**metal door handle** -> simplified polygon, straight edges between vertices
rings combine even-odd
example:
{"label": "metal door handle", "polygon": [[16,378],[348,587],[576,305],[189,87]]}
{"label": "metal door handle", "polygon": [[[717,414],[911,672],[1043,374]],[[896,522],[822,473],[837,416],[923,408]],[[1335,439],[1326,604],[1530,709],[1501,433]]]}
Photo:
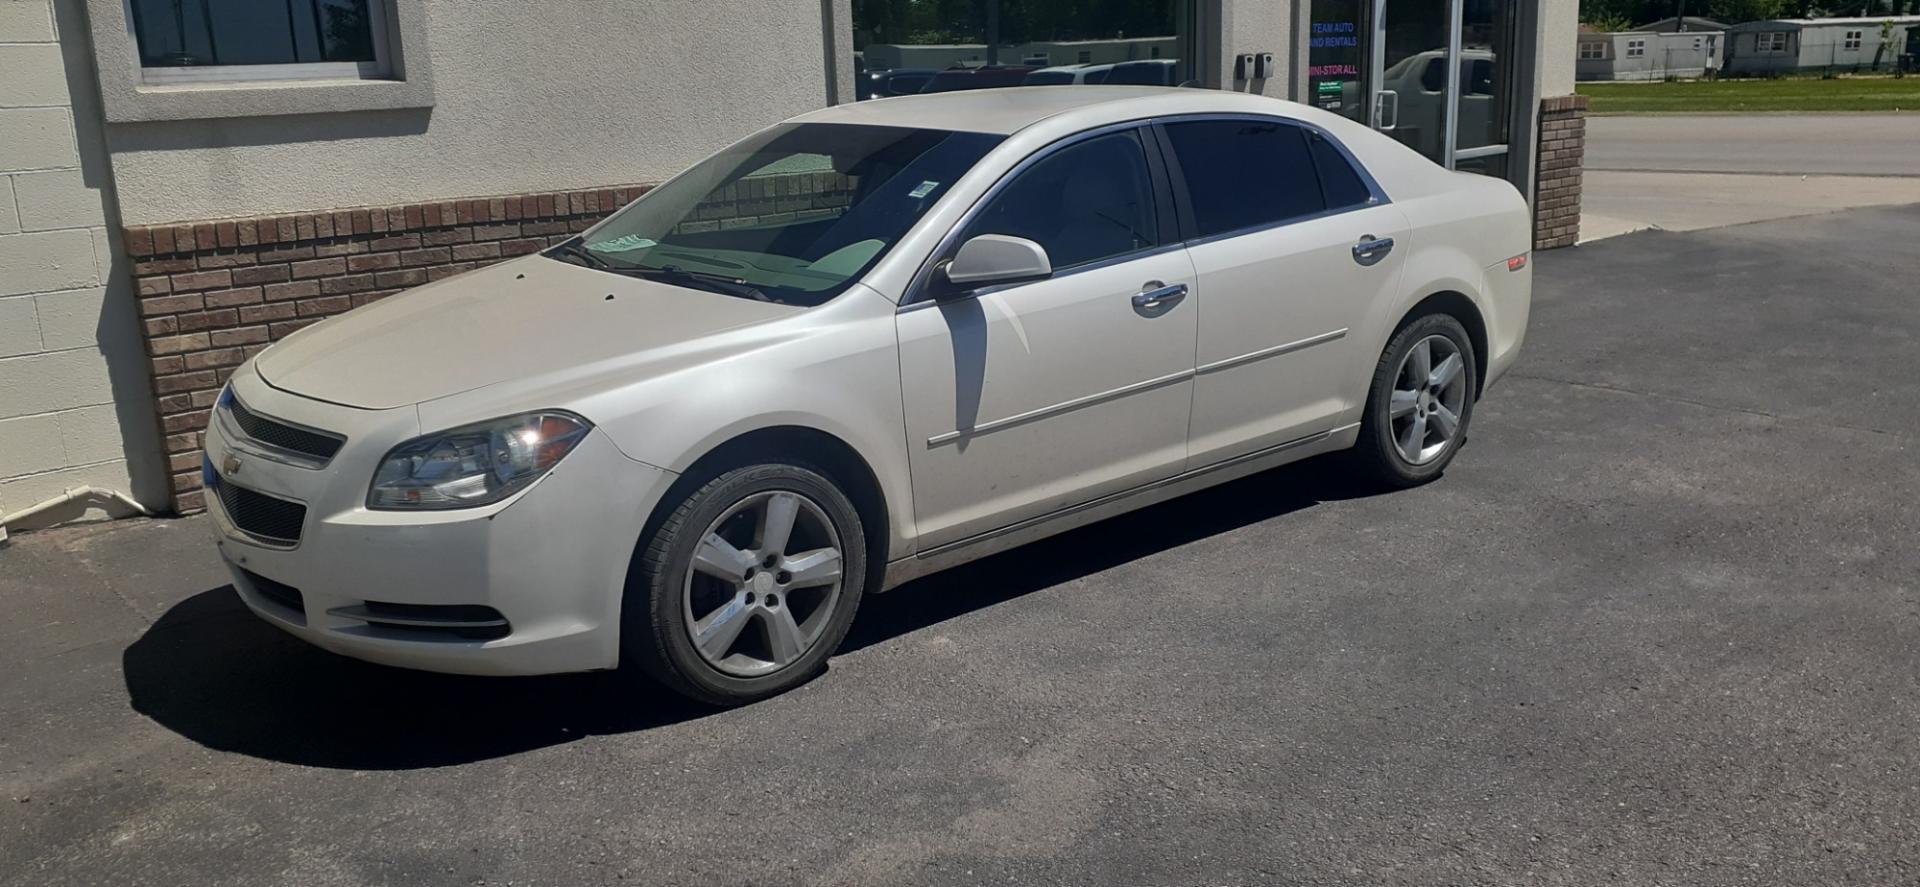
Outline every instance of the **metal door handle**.
{"label": "metal door handle", "polygon": [[1185,284],[1165,285],[1158,280],[1149,282],[1143,286],[1143,291],[1132,297],[1132,303],[1135,309],[1143,313],[1159,311],[1164,308],[1170,308],[1188,294],[1188,288]]}
{"label": "metal door handle", "polygon": [[1362,266],[1371,266],[1383,260],[1391,251],[1395,241],[1391,238],[1376,238],[1371,235],[1364,235],[1362,239],[1352,247],[1352,251],[1355,261]]}

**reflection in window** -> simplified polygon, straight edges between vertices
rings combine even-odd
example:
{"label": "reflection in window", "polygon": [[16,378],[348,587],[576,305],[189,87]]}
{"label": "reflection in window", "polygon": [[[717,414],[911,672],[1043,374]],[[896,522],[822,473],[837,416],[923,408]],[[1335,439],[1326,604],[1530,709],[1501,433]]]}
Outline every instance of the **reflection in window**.
{"label": "reflection in window", "polygon": [[[1463,0],[1459,113],[1456,146],[1462,150],[1507,143],[1514,77],[1508,51],[1514,44],[1514,4],[1500,0]],[[1455,166],[1466,168],[1463,160]]]}
{"label": "reflection in window", "polygon": [[1002,190],[971,224],[963,240],[986,233],[1023,237],[1042,245],[1057,271],[1151,247],[1158,243],[1158,224],[1148,169],[1139,135],[1132,131],[1094,138],[1065,148],[1038,161]]}
{"label": "reflection in window", "polygon": [[130,0],[141,65],[149,68],[328,63],[377,63],[375,28],[368,0]]}
{"label": "reflection in window", "polygon": [[[878,79],[897,69],[940,71],[927,85],[928,92],[1024,85],[1118,83],[1177,85],[1196,79],[1193,18],[1196,0],[856,0],[852,9],[854,46],[860,78]],[[862,96],[878,96],[878,91],[856,86]],[[1108,81],[1108,73],[1125,66],[1116,79]]]}

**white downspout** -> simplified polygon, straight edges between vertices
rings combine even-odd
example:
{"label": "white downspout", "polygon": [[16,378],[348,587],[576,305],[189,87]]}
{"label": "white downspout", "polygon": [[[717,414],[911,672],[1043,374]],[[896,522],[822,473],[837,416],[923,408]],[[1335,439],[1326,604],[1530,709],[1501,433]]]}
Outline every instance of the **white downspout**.
{"label": "white downspout", "polygon": [[151,511],[125,494],[115,490],[86,486],[67,489],[64,493],[18,511],[0,516],[0,542],[7,541],[7,526],[44,511],[82,499],[96,499],[119,504],[142,516],[153,516]]}

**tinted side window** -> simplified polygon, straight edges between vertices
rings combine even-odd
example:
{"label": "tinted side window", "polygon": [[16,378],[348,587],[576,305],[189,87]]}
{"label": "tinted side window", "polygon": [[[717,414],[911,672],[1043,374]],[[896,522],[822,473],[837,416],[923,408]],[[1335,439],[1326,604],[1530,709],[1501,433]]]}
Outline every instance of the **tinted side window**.
{"label": "tinted side window", "polygon": [[1055,269],[1064,269],[1158,245],[1158,229],[1150,177],[1139,135],[1132,131],[1097,137],[1062,149],[1036,162],[1000,191],[969,226],[963,239],[985,234],[1012,235],[1032,240],[1044,246]]}
{"label": "tinted side window", "polygon": [[1302,217],[1323,211],[1326,206],[1302,128],[1284,123],[1243,120],[1220,120],[1169,124],[1166,128],[1187,185],[1199,237]]}
{"label": "tinted side window", "polygon": [[1339,209],[1364,204],[1372,197],[1371,192],[1351,163],[1333,144],[1317,133],[1309,133],[1308,138],[1314,163],[1318,170],[1328,208]]}

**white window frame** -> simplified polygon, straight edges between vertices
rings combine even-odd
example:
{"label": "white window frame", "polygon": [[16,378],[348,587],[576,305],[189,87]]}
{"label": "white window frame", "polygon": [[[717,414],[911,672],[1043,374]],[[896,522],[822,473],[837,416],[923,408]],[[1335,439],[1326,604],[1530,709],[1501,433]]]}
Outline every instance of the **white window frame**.
{"label": "white window frame", "polygon": [[1606,43],[1597,41],[1587,41],[1579,43],[1579,52],[1578,59],[1583,60],[1604,60],[1606,56]]}
{"label": "white window frame", "polygon": [[1844,35],[1844,43],[1843,47],[1845,50],[1856,51],[1860,50],[1863,44],[1863,30],[1847,30]]}
{"label": "white window frame", "polygon": [[[387,24],[387,0],[367,0],[371,44],[376,58],[371,62],[328,62],[249,65],[218,65],[175,67],[139,67],[140,82],[153,85],[180,85],[218,83],[305,80],[376,80],[390,78],[393,70]],[[130,0],[125,0],[128,35],[137,65],[140,54]]]}
{"label": "white window frame", "polygon": [[1643,39],[1629,39],[1626,43],[1626,58],[1640,58],[1645,56],[1646,41]]}
{"label": "white window frame", "polygon": [[1756,51],[1778,53],[1785,52],[1788,44],[1788,32],[1782,31],[1769,31],[1756,34]]}

